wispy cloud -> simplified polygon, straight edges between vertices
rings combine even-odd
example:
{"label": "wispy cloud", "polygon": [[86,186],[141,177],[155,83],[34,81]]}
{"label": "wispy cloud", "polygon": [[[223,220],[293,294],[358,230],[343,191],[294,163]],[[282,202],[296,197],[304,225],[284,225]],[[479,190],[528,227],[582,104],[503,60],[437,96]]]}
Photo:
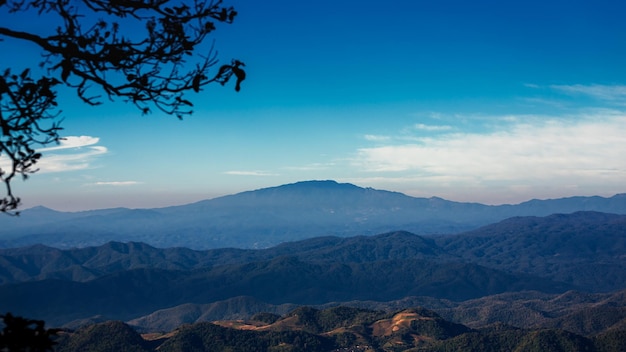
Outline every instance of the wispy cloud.
{"label": "wispy cloud", "polygon": [[526,83],[522,85],[528,88],[537,89],[541,88],[541,86],[537,84],[531,83]]}
{"label": "wispy cloud", "polygon": [[41,173],[63,172],[81,170],[93,167],[92,163],[94,159],[107,153],[108,149],[103,146],[95,145],[100,142],[98,137],[86,136],[70,136],[62,138],[59,145],[40,149],[43,155],[37,165]]}
{"label": "wispy cloud", "polygon": [[99,138],[90,136],[66,136],[68,137],[63,137],[58,145],[39,149],[40,152],[46,152],[58,150],[68,149],[75,148],[79,148],[96,144],[99,142]]}
{"label": "wispy cloud", "polygon": [[227,171],[223,173],[228,175],[249,176],[264,176],[262,177],[269,176],[278,176],[277,174],[264,171],[246,171],[235,170],[231,171]]}
{"label": "wispy cloud", "polygon": [[626,104],[626,85],[600,85],[596,84],[590,85],[585,85],[577,84],[575,85],[551,85],[550,88],[569,95],[585,95],[602,100],[622,104]]}
{"label": "wispy cloud", "polygon": [[366,134],[365,136],[364,134],[364,139],[369,141],[376,142],[381,142],[388,141],[392,138],[390,136],[376,135],[370,134]]}
{"label": "wispy cloud", "polygon": [[447,125],[428,125],[419,123],[414,125],[414,128],[418,130],[429,131],[447,131],[452,129],[452,127]]}
{"label": "wispy cloud", "polygon": [[[36,165],[39,173],[45,173],[64,172],[80,170],[90,168],[94,159],[99,156],[106,154],[108,151],[107,147],[95,145],[100,142],[98,137],[86,136],[67,136],[62,139],[58,145],[37,149],[42,153],[42,157]],[[0,167],[8,169],[10,166],[8,158],[0,155]]]}
{"label": "wispy cloud", "polygon": [[100,186],[116,186],[114,187],[121,186],[131,186],[141,184],[141,182],[135,181],[99,181],[101,182],[96,182],[91,184],[91,185]]}

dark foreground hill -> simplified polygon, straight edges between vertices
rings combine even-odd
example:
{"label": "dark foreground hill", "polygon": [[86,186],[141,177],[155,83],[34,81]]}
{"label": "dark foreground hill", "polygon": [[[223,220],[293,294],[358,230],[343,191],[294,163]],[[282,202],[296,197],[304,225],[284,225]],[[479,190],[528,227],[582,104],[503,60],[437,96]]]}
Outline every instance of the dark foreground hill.
{"label": "dark foreground hill", "polygon": [[73,332],[64,333],[58,340],[57,352],[82,351],[243,351],[362,351],[529,351],[583,351],[598,352],[623,351],[626,346],[626,330],[610,330],[594,336],[584,336],[560,329],[521,329],[501,324],[481,329],[473,329],[444,319],[434,312],[423,308],[414,308],[390,312],[344,307],[339,306],[322,310],[306,307],[300,307],[282,316],[267,313],[255,315],[248,320],[207,322],[183,326],[169,333],[140,335],[129,326],[120,322],[109,322],[92,325]]}
{"label": "dark foreground hill", "polygon": [[36,244],[43,244],[60,248],[96,246],[112,241],[131,242],[142,242],[159,247],[183,247],[202,249],[231,247],[244,248],[267,248],[283,242],[322,236],[348,237],[358,235],[372,235],[385,232],[402,230],[422,235],[458,233],[516,216],[545,216],[556,213],[570,213],[578,211],[594,211],[626,215],[626,193],[609,197],[577,197],[549,200],[534,200],[514,205],[489,206],[484,204],[455,202],[437,198],[416,198],[399,193],[360,187],[350,184],[342,184],[332,181],[306,181],[231,195],[182,206],[153,209],[128,209],[122,208],[77,212],[59,212],[41,207],[25,210],[20,217],[0,217],[0,247],[18,247]]}

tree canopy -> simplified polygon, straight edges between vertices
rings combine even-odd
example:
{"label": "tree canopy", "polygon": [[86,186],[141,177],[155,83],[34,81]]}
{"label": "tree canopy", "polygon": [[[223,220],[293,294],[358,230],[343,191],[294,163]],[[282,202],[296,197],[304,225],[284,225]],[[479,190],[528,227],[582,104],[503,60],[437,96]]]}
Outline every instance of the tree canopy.
{"label": "tree canopy", "polygon": [[134,105],[145,115],[154,109],[182,118],[192,113],[193,104],[185,95],[189,92],[197,92],[210,83],[226,84],[232,76],[236,77],[235,90],[239,92],[241,83],[245,78],[244,63],[235,59],[212,70],[218,64],[217,53],[212,43],[206,43],[207,37],[215,31],[217,23],[232,23],[237,14],[235,8],[224,5],[221,0],[196,0],[190,1],[148,0],[0,0],[0,12],[6,12],[8,16],[20,16],[26,21],[33,21],[33,15],[43,16],[57,26],[47,34],[6,27],[0,22],[0,52],[5,38],[31,43],[41,49],[41,57],[36,67],[16,70],[10,67],[0,68],[0,161],[4,160],[0,169],[0,181],[5,185],[6,193],[0,200],[0,212],[17,214],[21,199],[12,193],[11,182],[17,175],[25,179],[36,170],[36,163],[43,156],[36,148],[61,141],[60,110],[57,102],[58,88],[64,86],[74,90],[82,102],[88,105],[99,105],[106,99],[113,100],[117,98]]}
{"label": "tree canopy", "polygon": [[0,351],[11,351],[19,352],[23,351],[40,352],[52,351],[55,343],[52,338],[61,330],[57,329],[46,329],[44,326],[44,321],[27,319],[19,316],[13,316],[10,312],[0,316],[2,320],[3,329],[0,332]]}

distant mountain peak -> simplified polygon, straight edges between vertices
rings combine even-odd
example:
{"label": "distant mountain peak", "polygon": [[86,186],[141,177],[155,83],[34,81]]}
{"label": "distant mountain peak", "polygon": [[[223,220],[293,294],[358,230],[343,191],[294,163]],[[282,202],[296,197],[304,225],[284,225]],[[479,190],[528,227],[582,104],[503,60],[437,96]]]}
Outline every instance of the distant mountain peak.
{"label": "distant mountain peak", "polygon": [[362,189],[354,184],[346,183],[340,183],[334,180],[309,180],[307,181],[301,181],[297,182],[276,187],[277,188],[323,188],[327,189],[348,188],[353,189],[357,188]]}
{"label": "distant mountain peak", "polygon": [[236,197],[242,195],[265,196],[269,195],[276,196],[288,196],[307,197],[312,195],[321,196],[328,194],[337,194],[343,192],[359,192],[372,190],[369,188],[364,188],[348,183],[342,183],[332,180],[310,180],[306,181],[302,181],[254,190],[242,192],[231,196],[226,196],[222,198]]}
{"label": "distant mountain peak", "polygon": [[32,212],[53,212],[57,213],[58,211],[55,210],[41,205],[37,206],[35,206],[31,208],[26,209],[25,211]]}
{"label": "distant mountain peak", "polygon": [[305,180],[292,183],[292,185],[331,185],[329,184],[335,185],[339,184],[337,181],[328,179],[326,180]]}

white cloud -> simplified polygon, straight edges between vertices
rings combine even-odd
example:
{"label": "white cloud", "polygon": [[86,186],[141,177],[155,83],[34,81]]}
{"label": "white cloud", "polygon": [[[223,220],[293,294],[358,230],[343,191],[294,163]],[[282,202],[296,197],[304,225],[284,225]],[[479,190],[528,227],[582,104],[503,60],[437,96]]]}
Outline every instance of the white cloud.
{"label": "white cloud", "polygon": [[626,143],[624,139],[626,132],[626,114],[599,110],[595,115],[572,121],[545,118],[541,121],[511,124],[508,128],[488,133],[451,133],[428,138],[423,138],[416,142],[359,149],[353,162],[362,169],[377,176],[389,176],[393,179],[405,179],[423,184],[455,186],[458,190],[464,187],[487,187],[491,185],[505,183],[522,189],[531,185],[562,187],[573,187],[584,184],[609,184],[626,190]]}
{"label": "white cloud", "polygon": [[388,136],[378,135],[366,134],[364,137],[365,139],[369,141],[378,142],[388,141],[392,138]]}
{"label": "white cloud", "polygon": [[92,163],[94,159],[107,153],[108,149],[103,146],[94,145],[99,143],[99,138],[90,136],[69,136],[62,139],[59,145],[40,149],[43,155],[37,164],[40,173],[65,172],[85,169],[93,167]]}
{"label": "white cloud", "polygon": [[590,85],[585,85],[577,84],[575,85],[551,85],[550,88],[571,95],[585,95],[602,100],[622,104],[626,104],[626,85],[600,85],[596,84]]}
{"label": "white cloud", "polygon": [[96,144],[99,142],[99,138],[90,136],[67,136],[69,137],[64,137],[60,141],[59,145],[56,146],[39,149],[40,152],[46,152],[65,149],[78,148]]}
{"label": "white cloud", "polygon": [[447,125],[428,125],[419,123],[414,125],[414,128],[419,130],[428,131],[447,131],[452,129],[452,127]]}
{"label": "white cloud", "polygon": [[[95,145],[99,142],[99,138],[88,136],[69,136],[63,138],[58,145],[39,149],[37,150],[43,154],[35,166],[39,173],[49,173],[74,171],[86,169],[93,167],[92,163],[95,158],[108,153],[107,147]],[[10,160],[5,156],[0,154],[0,168],[6,169],[10,169]]]}
{"label": "white cloud", "polygon": [[141,184],[141,182],[133,181],[99,181],[101,182],[97,182],[93,183],[93,185],[98,186],[129,186]]}
{"label": "white cloud", "polygon": [[231,171],[227,171],[223,173],[229,175],[248,176],[277,176],[279,175],[263,171],[242,171],[235,170]]}

